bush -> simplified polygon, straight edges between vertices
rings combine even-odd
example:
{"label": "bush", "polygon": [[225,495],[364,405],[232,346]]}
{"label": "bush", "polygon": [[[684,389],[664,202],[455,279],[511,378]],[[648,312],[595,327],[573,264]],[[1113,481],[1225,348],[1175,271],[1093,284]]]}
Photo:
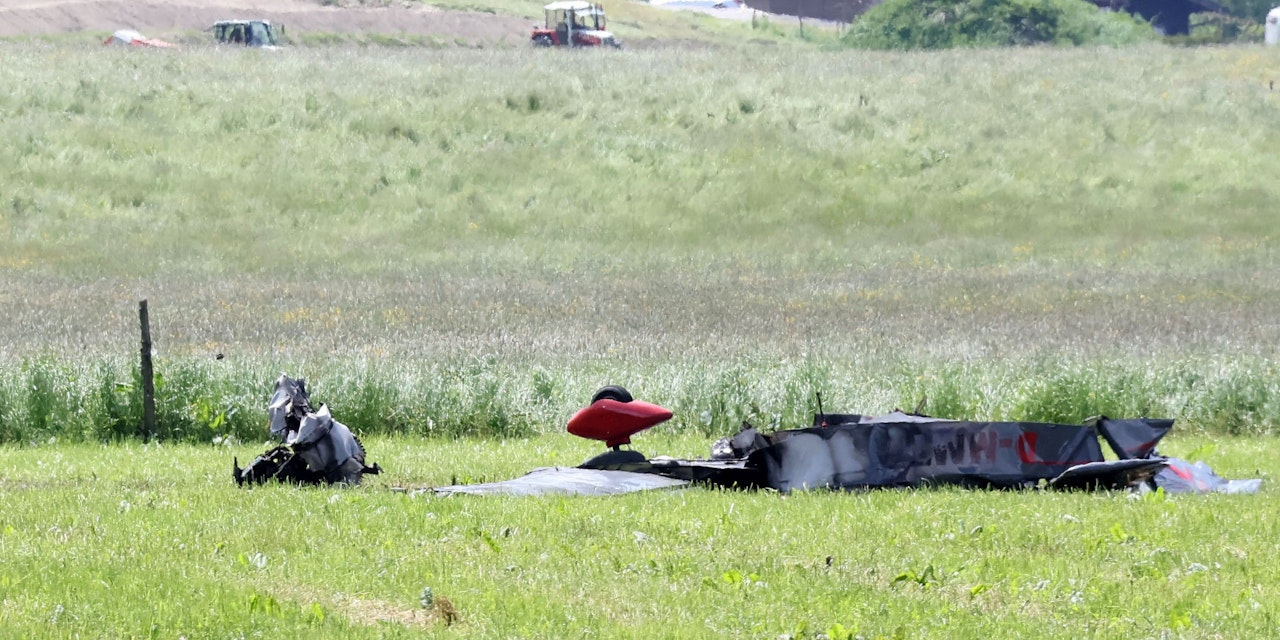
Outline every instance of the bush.
{"label": "bush", "polygon": [[1261,27],[1268,12],[1277,5],[1275,0],[1219,0],[1219,4],[1226,8],[1226,15],[1241,19],[1247,22]]}
{"label": "bush", "polygon": [[1264,38],[1264,20],[1213,13],[1196,13],[1190,17],[1190,33],[1186,35],[1169,36],[1164,39],[1166,43],[1176,45],[1195,46],[1213,44],[1261,42]]}
{"label": "bush", "polygon": [[1121,12],[1105,12],[1082,0],[886,0],[856,20],[844,38],[846,45],[858,48],[889,50],[938,49],[965,47],[1021,46],[1039,44],[1070,45],[1113,45],[1130,44],[1154,39],[1155,35],[1150,25]]}

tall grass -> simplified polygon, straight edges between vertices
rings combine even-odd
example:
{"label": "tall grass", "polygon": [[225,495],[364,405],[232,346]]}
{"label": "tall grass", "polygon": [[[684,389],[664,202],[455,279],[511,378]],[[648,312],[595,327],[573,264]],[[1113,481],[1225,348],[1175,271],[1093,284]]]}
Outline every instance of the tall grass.
{"label": "tall grass", "polygon": [[1169,415],[1197,428],[1249,433],[1275,430],[1274,349],[1280,342],[1280,284],[1273,227],[1279,188],[1264,178],[1280,136],[1270,123],[1280,96],[1269,88],[1280,52],[1250,48],[1034,50],[920,54],[760,51],[436,51],[146,52],[75,48],[67,43],[5,43],[0,81],[0,422],[4,441],[114,440],[134,433],[139,409],[131,357],[137,350],[135,302],[149,298],[160,359],[163,437],[192,440],[259,434],[263,397],[280,369],[312,378],[337,415],[364,432],[519,435],[554,429],[602,383],[621,383],[678,411],[672,428],[722,434],[746,420],[784,426],[807,423],[818,390],[831,410],[878,411],[920,402],[946,417],[1076,420],[1098,413]]}
{"label": "tall grass", "polygon": [[[820,406],[827,412],[871,413],[922,406],[932,415],[945,418],[1076,423],[1095,415],[1171,417],[1179,421],[1180,429],[1238,435],[1280,433],[1280,395],[1271,359],[1185,360],[1150,365],[1092,359],[1068,362],[1028,359],[995,363],[855,362],[776,360],[601,362],[588,364],[532,365],[470,359],[439,363],[325,361],[290,373],[308,374],[314,403],[328,403],[336,418],[365,435],[522,437],[557,432],[599,385],[621,382],[638,396],[673,409],[675,418],[659,430],[716,437],[734,433],[745,421],[764,430],[807,426]],[[90,360],[75,363],[34,358],[0,376],[0,442],[107,441],[140,438],[141,398],[134,372],[124,364]],[[148,435],[169,441],[261,441],[266,437],[265,404],[278,369],[261,362],[234,367],[188,360],[158,362],[157,399],[159,433]]]}
{"label": "tall grass", "polygon": [[1270,186],[1262,180],[1277,134],[1265,125],[1278,97],[1268,89],[1274,52],[1247,49],[1032,51],[901,55],[762,52],[754,56],[691,52],[402,52],[300,51],[280,56],[204,51],[173,55],[31,46],[6,45],[4,110],[5,264],[29,272],[85,277],[145,277],[157,271],[207,278],[274,271],[323,280],[360,274],[515,273],[605,270],[622,275],[680,269],[683,259],[704,270],[737,259],[831,274],[835,265],[874,266],[920,258],[946,267],[996,267],[1013,262],[1015,248],[1061,275],[1088,266],[1130,273],[1175,264],[1191,277],[1204,270],[1270,264]]}

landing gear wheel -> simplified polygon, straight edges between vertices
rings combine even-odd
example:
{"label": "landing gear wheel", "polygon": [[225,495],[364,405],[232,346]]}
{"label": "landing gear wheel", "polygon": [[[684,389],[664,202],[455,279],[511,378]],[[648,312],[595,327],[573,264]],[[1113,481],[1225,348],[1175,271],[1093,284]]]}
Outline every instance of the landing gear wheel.
{"label": "landing gear wheel", "polygon": [[611,385],[600,388],[593,396],[591,402],[593,403],[602,399],[609,399],[624,403],[628,403],[633,401],[633,397],[624,387]]}
{"label": "landing gear wheel", "polygon": [[581,464],[578,468],[589,469],[613,469],[623,465],[646,462],[645,456],[638,451],[617,449],[606,451],[591,458]]}

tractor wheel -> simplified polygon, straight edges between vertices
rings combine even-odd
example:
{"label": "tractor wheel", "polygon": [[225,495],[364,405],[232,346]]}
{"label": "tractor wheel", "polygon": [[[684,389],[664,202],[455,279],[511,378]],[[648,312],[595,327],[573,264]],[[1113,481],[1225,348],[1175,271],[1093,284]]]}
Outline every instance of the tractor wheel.
{"label": "tractor wheel", "polygon": [[633,397],[624,387],[611,385],[600,388],[593,396],[591,402],[593,403],[602,399],[609,399],[624,403],[633,402]]}
{"label": "tractor wheel", "polygon": [[550,37],[545,35],[541,35],[533,38],[533,45],[541,47],[552,47],[554,43]]}

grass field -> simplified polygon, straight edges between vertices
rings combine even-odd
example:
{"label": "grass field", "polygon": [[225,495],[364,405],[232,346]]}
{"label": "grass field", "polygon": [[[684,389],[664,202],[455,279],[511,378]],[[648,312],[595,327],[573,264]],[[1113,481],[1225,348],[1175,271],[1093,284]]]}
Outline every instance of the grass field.
{"label": "grass field", "polygon": [[[1280,308],[1273,169],[1280,50],[1260,48],[970,51],[928,54],[835,53],[766,47],[607,52],[298,49],[285,54],[110,51],[61,43],[0,43],[0,443],[0,635],[19,637],[566,637],[1158,637],[1273,637],[1276,633],[1274,449],[1280,421],[1276,374]],[[579,464],[595,447],[562,434],[565,418],[607,382],[674,409],[677,417],[640,441],[647,453],[698,455],[745,419],[768,429],[806,424],[821,391],[827,411],[883,411],[921,401],[939,417],[1076,421],[1095,414],[1178,418],[1167,452],[1204,458],[1227,477],[1265,477],[1263,495],[1238,498],[928,491],[780,496],[697,490],[597,499],[437,500],[386,489],[510,477],[542,464]],[[229,459],[259,453],[268,387],[282,369],[312,380],[312,396],[361,433],[389,473],[351,490],[235,489]],[[137,300],[149,299],[157,352],[161,446],[138,444]],[[438,604],[419,605],[426,586]]]}
{"label": "grass field", "polygon": [[[391,472],[352,490],[307,490],[274,486],[240,491],[229,481],[231,456],[253,456],[255,447],[74,445],[0,450],[0,555],[0,628],[6,637],[489,637],[552,638],[584,635],[633,638],[765,637],[966,638],[1012,637],[1079,638],[1263,638],[1277,633],[1276,522],[1280,520],[1274,491],[1260,496],[1183,496],[934,490],[780,495],[697,489],[602,498],[435,498],[388,491],[387,486],[441,485],[454,479],[495,479],[520,474],[537,465],[576,463],[593,451],[591,444],[561,436],[521,442],[374,439],[370,454]],[[1226,475],[1276,477],[1273,442],[1239,438],[1216,441],[1183,437],[1170,442],[1170,453],[1202,455]],[[705,453],[706,441],[685,436],[651,438],[644,444],[673,452]],[[450,605],[421,606],[423,588]]]}
{"label": "grass field", "polygon": [[11,42],[4,47],[0,169],[0,435],[10,441],[116,437],[138,416],[132,376],[138,299],[150,299],[171,434],[204,441],[221,430],[251,436],[265,391],[280,370],[308,377],[361,432],[525,434],[553,429],[600,384],[621,383],[678,411],[677,425],[724,433],[744,418],[786,426],[806,421],[819,390],[841,411],[882,411],[926,400],[937,415],[1075,421],[1098,413],[1167,415],[1189,427],[1240,433],[1272,432],[1280,422],[1274,371],[1280,312],[1271,170],[1278,52],[1259,48],[970,51],[911,55],[740,48],[630,52],[359,50],[299,49],[280,55],[220,51],[142,52]]}

